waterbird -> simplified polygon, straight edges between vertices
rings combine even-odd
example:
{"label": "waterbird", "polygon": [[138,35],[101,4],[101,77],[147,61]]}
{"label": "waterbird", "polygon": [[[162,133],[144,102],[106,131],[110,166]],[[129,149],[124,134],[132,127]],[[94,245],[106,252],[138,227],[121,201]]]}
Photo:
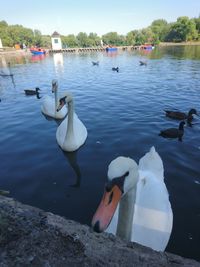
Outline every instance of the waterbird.
{"label": "waterbird", "polygon": [[68,109],[68,114],[67,116],[58,127],[56,133],[56,138],[59,145],[62,149],[62,150],[70,152],[75,151],[81,146],[85,143],[87,136],[87,130],[85,126],[74,111],[74,103],[72,94],[68,92],[67,91],[61,99],[60,97],[59,103],[59,107],[58,105],[57,111],[59,111],[66,105]]}
{"label": "waterbird", "polygon": [[178,111],[164,110],[166,114],[167,117],[178,120],[184,120],[189,118],[191,121],[193,118],[192,114],[193,115],[194,114],[198,116],[196,109],[193,108],[189,110],[188,114],[187,114],[183,112]]}
{"label": "waterbird", "polygon": [[99,65],[99,61],[94,62],[93,60],[92,63],[94,65]]}
{"label": "waterbird", "polygon": [[104,194],[100,204],[92,219],[92,228],[97,232],[102,232],[106,230],[106,232],[114,234],[128,241],[133,241],[158,251],[164,251],[171,235],[173,220],[173,215],[168,193],[164,180],[164,169],[162,160],[153,146],[148,153],[147,153],[140,159],[138,165],[133,159],[126,157],[119,156],[111,162],[108,168],[108,181],[106,185]]}
{"label": "waterbird", "polygon": [[139,61],[140,65],[144,65],[147,66],[147,62],[143,61]]}
{"label": "waterbird", "polygon": [[26,95],[35,95],[39,94],[39,92],[40,88],[36,87],[34,91],[33,89],[28,89],[24,90],[24,91]]}
{"label": "waterbird", "polygon": [[54,98],[51,97],[47,95],[44,99],[42,104],[41,109],[42,113],[50,117],[57,119],[61,119],[65,117],[67,113],[67,111],[66,107],[62,107],[64,108],[58,112],[57,110],[58,104],[59,106],[58,91],[58,81],[55,79],[53,79],[52,82],[52,93],[54,93]]}
{"label": "waterbird", "polygon": [[159,135],[165,138],[178,138],[180,142],[181,140],[182,142],[182,138],[184,133],[184,129],[185,121],[181,121],[179,125],[179,128],[170,128],[163,130],[160,131]]}
{"label": "waterbird", "polygon": [[115,71],[119,72],[119,67],[113,67],[112,70]]}

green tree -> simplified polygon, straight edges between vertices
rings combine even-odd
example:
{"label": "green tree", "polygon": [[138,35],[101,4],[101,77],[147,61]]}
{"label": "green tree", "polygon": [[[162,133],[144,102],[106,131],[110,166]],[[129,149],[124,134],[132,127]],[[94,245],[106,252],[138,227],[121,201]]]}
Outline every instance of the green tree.
{"label": "green tree", "polygon": [[110,32],[102,36],[103,43],[105,43],[107,45],[122,45],[125,41],[126,40],[124,36],[122,35],[118,35],[117,32]]}
{"label": "green tree", "polygon": [[87,47],[91,45],[89,41],[88,42],[88,37],[86,33],[82,32],[80,32],[76,37],[78,42],[78,46],[81,47]]}
{"label": "green tree", "polygon": [[100,46],[101,44],[101,40],[99,36],[95,33],[90,33],[88,37],[89,41],[92,47],[93,46]]}
{"label": "green tree", "polygon": [[35,46],[41,47],[42,45],[42,35],[40,31],[36,29],[34,31],[34,45],[37,45]]}
{"label": "green tree", "polygon": [[167,21],[163,19],[159,19],[154,21],[153,21],[150,27],[150,28],[154,35],[154,40],[159,41],[164,41],[169,29]]}
{"label": "green tree", "polygon": [[61,40],[63,45],[63,47],[69,47],[74,48],[72,47],[77,47],[78,42],[75,36],[76,35],[71,34],[66,36],[61,36]]}
{"label": "green tree", "polygon": [[8,25],[6,21],[2,20],[1,22],[0,20],[0,28],[4,27],[8,27]]}
{"label": "green tree", "polygon": [[131,31],[127,33],[126,38],[126,45],[135,45],[136,42],[135,37],[136,36],[135,31]]}
{"label": "green tree", "polygon": [[169,33],[167,37],[166,36],[167,41],[173,41],[177,42],[188,41],[197,39],[198,35],[198,33],[196,29],[196,25],[194,21],[194,20],[187,18],[189,17],[184,16],[183,17],[179,17],[176,22],[172,24]]}

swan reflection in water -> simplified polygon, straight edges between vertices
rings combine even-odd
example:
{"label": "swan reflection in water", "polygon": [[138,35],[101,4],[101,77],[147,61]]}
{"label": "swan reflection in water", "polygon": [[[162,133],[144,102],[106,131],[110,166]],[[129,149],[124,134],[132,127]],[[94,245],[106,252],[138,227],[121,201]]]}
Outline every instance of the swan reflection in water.
{"label": "swan reflection in water", "polygon": [[[68,152],[64,151],[60,148],[70,165],[74,171],[76,175],[76,182],[73,184],[69,186],[74,187],[80,187],[81,179],[81,172],[79,166],[77,162],[77,154],[78,150],[72,152]],[[59,127],[59,124],[64,120],[57,120],[42,113],[46,120],[51,121],[55,121],[55,122]]]}
{"label": "swan reflection in water", "polygon": [[81,181],[81,172],[79,166],[77,162],[77,151],[71,152],[67,152],[62,150],[62,151],[64,155],[67,159],[69,163],[69,164],[72,168],[74,171],[76,175],[76,182],[73,184],[69,186],[73,187],[80,187]]}

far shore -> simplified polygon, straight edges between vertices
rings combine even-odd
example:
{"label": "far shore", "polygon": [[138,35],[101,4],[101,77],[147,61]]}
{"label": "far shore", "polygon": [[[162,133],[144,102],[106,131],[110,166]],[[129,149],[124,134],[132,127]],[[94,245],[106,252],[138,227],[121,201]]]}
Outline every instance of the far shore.
{"label": "far shore", "polygon": [[[0,49],[0,56],[13,56],[22,55],[26,56],[31,55],[31,53],[29,49],[21,49],[17,50],[13,48],[8,48],[8,47],[5,49]],[[195,45],[196,46],[200,46],[200,41],[191,41],[187,42],[180,42],[176,43],[170,42],[162,42],[155,46],[157,46],[157,47],[174,46],[191,46]],[[123,50],[128,46],[118,46],[119,49]],[[77,49],[77,47],[75,48],[68,48],[72,50],[74,49]],[[49,49],[47,47],[47,53]],[[78,49],[83,49],[84,51],[84,48],[80,48]],[[131,47],[130,45],[129,47]],[[87,49],[86,47],[85,49]]]}

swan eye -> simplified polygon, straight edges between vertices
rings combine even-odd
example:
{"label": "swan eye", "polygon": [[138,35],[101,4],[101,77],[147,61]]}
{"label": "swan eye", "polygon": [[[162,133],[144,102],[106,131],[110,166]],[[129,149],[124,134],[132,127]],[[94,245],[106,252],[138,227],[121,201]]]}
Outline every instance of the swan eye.
{"label": "swan eye", "polygon": [[127,171],[124,175],[126,178],[129,174],[129,171]]}

